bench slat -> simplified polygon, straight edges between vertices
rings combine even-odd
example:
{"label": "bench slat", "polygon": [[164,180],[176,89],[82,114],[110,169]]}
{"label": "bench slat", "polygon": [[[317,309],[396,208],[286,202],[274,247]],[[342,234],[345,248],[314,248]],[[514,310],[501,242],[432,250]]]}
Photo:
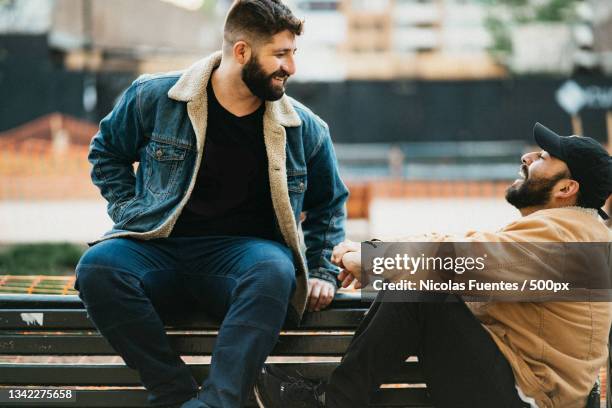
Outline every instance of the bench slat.
{"label": "bench slat", "polygon": [[[0,384],[11,385],[22,385],[37,384],[53,386],[92,386],[96,385],[105,386],[136,386],[140,385],[138,373],[124,365],[112,364],[113,365],[92,364],[83,365],[71,364],[0,364]],[[334,362],[296,362],[294,363],[273,363],[289,373],[298,372],[309,379],[318,380],[326,379],[338,363]],[[422,374],[416,362],[407,362],[399,374],[385,379],[385,383],[402,384],[414,384],[423,382]],[[196,380],[201,383],[208,375],[210,366],[206,364],[193,364],[189,366]]]}
{"label": "bench slat", "polygon": [[[33,308],[36,309],[83,309],[83,304],[77,295],[62,295],[10,294],[0,294],[0,310]],[[348,308],[367,308],[371,300],[366,297],[366,295],[363,300],[359,292],[349,292],[340,290],[335,296],[329,308],[341,309]]]}
{"label": "bench slat", "polygon": [[[149,406],[146,400],[146,391],[142,389],[118,389],[102,389],[98,390],[92,389],[80,390],[76,390],[76,402],[68,403],[64,406],[54,403],[37,403],[36,406],[49,406],[66,408],[83,407],[127,408],[144,407]],[[415,407],[428,408],[432,406],[428,399],[425,390],[421,388],[407,388],[405,389],[380,389],[373,397],[373,403],[369,406],[381,408],[381,407],[394,408],[406,407],[415,408]],[[257,408],[253,395],[245,405],[245,407],[250,408]],[[5,403],[3,406],[19,406],[24,407],[23,402]]]}
{"label": "bench slat", "polygon": [[[87,317],[85,309],[37,309],[30,308],[26,309],[0,310],[0,330],[16,330],[25,329],[29,330],[72,329],[95,330],[94,326]],[[343,309],[330,309],[319,312],[307,313],[299,329],[309,330],[354,329],[363,317],[366,309],[360,308],[347,308]],[[219,326],[219,321],[201,316],[192,316],[180,317],[176,316],[164,319],[168,329],[201,330],[216,330]]]}
{"label": "bench slat", "polygon": [[[42,335],[36,334],[13,334],[9,335],[0,335],[0,354],[17,355],[112,355],[116,354],[104,338],[98,334],[87,335],[55,334]],[[341,356],[349,345],[351,335],[291,335],[281,334],[279,341],[271,355],[282,356]],[[176,351],[183,355],[206,355],[212,352],[216,336],[212,334],[174,334],[170,333],[168,338]]]}

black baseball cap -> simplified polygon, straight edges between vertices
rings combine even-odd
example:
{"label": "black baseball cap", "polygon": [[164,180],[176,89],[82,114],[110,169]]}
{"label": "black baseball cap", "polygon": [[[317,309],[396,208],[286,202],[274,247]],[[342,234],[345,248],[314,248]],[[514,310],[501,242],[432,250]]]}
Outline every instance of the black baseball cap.
{"label": "black baseball cap", "polygon": [[580,183],[580,191],[584,207],[596,209],[603,219],[609,219],[608,215],[601,209],[612,192],[612,159],[604,147],[597,141],[589,137],[581,136],[561,136],[539,123],[535,123],[533,132],[536,143],[551,155],[565,162],[570,170],[573,179]]}

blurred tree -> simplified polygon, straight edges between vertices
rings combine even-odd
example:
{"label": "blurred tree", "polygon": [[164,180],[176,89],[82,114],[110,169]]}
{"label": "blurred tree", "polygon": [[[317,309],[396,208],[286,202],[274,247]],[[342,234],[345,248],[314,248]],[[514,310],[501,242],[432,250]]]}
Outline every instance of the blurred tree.
{"label": "blurred tree", "polygon": [[572,22],[575,17],[574,11],[577,0],[551,0],[547,3],[543,3],[540,7],[536,7],[536,16],[535,20],[539,21],[560,22]]}
{"label": "blurred tree", "polygon": [[513,50],[511,38],[510,27],[500,19],[490,15],[486,17],[485,26],[491,35],[493,40],[493,45],[490,49],[490,52],[494,55],[496,59],[501,60],[506,56],[511,54]]}
{"label": "blurred tree", "polygon": [[217,5],[217,1],[215,0],[204,0],[204,1],[200,9],[203,13],[210,14],[214,13]]}
{"label": "blurred tree", "polygon": [[569,24],[574,22],[576,18],[576,5],[581,0],[475,0],[487,6],[488,14],[485,21],[485,25],[493,39],[493,44],[489,50],[495,58],[504,63],[513,51],[511,32],[513,26],[541,22],[559,23],[564,22]]}
{"label": "blurred tree", "polygon": [[0,7],[3,8],[7,8],[14,7],[16,2],[16,0],[0,0]]}
{"label": "blurred tree", "polygon": [[0,248],[0,275],[70,275],[74,273],[74,269],[86,248],[83,246],[67,243],[42,243],[38,244],[17,244]]}

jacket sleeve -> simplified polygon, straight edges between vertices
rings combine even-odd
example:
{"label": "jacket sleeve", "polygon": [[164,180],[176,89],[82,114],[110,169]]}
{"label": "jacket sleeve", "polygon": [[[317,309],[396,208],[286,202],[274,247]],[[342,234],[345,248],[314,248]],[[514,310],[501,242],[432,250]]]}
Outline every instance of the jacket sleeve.
{"label": "jacket sleeve", "polygon": [[[567,248],[561,244],[564,240],[559,236],[555,223],[534,217],[524,217],[495,232],[468,232],[461,240],[469,245],[456,244],[457,256],[485,256],[484,268],[471,270],[462,275],[457,275],[457,281],[466,281],[472,279],[483,281],[514,283],[518,285],[516,290],[510,292],[515,300],[521,299],[528,300],[534,296],[534,292],[517,290],[527,282],[533,279],[553,280],[557,282],[564,281],[564,275],[567,270],[567,253],[561,251]],[[485,290],[484,295],[489,295]]]}
{"label": "jacket sleeve", "polygon": [[306,218],[302,224],[306,249],[306,258],[310,277],[326,280],[334,284],[338,284],[337,277],[339,270],[330,260],[333,247],[344,240],[345,236],[344,230],[346,218],[345,202],[348,196],[348,190],[340,178],[338,171],[337,162],[328,127],[323,122],[319,142],[308,160],[308,183],[310,187],[306,190],[303,209],[306,213]]}
{"label": "jacket sleeve", "polygon": [[89,161],[92,165],[91,177],[93,182],[100,190],[102,195],[108,202],[107,211],[112,220],[116,222],[120,219],[121,211],[125,203],[135,196],[135,178],[133,164],[139,159],[138,151],[144,140],[144,134],[139,107],[138,85],[136,82],[127,89],[115,107],[100,123],[99,130],[92,140],[88,157]]}

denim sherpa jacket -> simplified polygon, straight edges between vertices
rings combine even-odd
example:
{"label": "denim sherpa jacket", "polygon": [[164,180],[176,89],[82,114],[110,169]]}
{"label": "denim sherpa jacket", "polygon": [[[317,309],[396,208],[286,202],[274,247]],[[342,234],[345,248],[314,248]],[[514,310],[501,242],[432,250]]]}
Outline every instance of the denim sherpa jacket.
{"label": "denim sherpa jacket", "polygon": [[[167,237],[192,193],[203,156],[207,119],[207,84],[214,69],[221,62],[221,53],[217,52],[195,64],[184,72],[142,76],[129,87],[111,113],[101,121],[99,131],[92,140],[89,157],[92,166],[92,179],[108,202],[108,212],[115,225],[100,240],[118,237],[131,237],[144,240]],[[302,316],[306,303],[308,275],[334,282],[338,269],[329,262],[333,246],[344,239],[345,203],[349,193],[338,175],[337,162],[327,125],[307,108],[288,96],[283,96],[280,100],[266,103],[263,122],[272,200],[275,213],[279,236],[293,252],[296,266],[297,285],[292,304],[298,316]],[[298,236],[300,214],[304,211],[307,217],[301,224],[304,236],[305,252]],[[137,162],[139,167],[135,173],[132,165]]]}

